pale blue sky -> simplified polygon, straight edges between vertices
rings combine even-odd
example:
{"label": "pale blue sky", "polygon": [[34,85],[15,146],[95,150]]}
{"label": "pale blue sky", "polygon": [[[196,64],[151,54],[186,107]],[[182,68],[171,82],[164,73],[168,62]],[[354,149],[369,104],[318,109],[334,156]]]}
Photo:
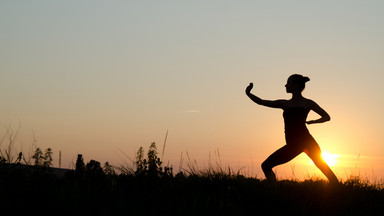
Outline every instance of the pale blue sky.
{"label": "pale blue sky", "polygon": [[[209,153],[219,149],[223,160],[236,167],[248,166],[252,157],[256,173],[260,174],[259,164],[271,153],[284,144],[284,137],[281,112],[256,106],[250,102],[244,94],[244,89],[249,82],[255,82],[254,93],[268,99],[289,98],[283,89],[287,78],[291,73],[301,73],[312,78],[304,93],[328,111],[332,118],[331,122],[309,128],[324,150],[337,154],[361,155],[378,158],[384,157],[383,112],[384,105],[383,96],[384,18],[382,1],[0,1],[0,71],[0,124],[5,125],[22,123],[20,142],[27,149],[34,131],[40,147],[52,147],[57,161],[59,149],[63,152],[64,167],[70,165],[78,153],[83,153],[86,160],[93,159],[117,164],[121,162],[115,152],[119,149],[132,156],[139,146],[148,146],[152,140],[162,145],[166,129],[170,131],[165,158],[178,167],[181,152],[187,151],[199,161],[207,161]],[[363,168],[376,169],[384,177],[384,170],[371,164]]]}

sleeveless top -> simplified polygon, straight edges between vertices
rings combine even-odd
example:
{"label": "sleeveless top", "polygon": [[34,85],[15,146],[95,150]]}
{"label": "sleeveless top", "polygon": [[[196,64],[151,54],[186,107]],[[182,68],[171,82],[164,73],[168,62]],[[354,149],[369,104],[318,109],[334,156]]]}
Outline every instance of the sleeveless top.
{"label": "sleeveless top", "polygon": [[306,119],[308,114],[310,110],[307,109],[303,107],[288,107],[290,108],[285,108],[283,113],[285,128],[285,135],[287,143],[288,145],[290,142],[305,141],[302,139],[308,138],[308,136],[311,136],[306,126]]}

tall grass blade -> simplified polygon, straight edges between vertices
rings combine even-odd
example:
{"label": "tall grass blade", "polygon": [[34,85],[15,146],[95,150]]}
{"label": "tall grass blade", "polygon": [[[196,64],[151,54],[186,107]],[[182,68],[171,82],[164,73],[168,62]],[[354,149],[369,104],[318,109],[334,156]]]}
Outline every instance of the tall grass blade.
{"label": "tall grass blade", "polygon": [[162,151],[162,156],[161,157],[164,162],[164,158],[163,158],[165,150],[167,138],[168,136],[168,129],[167,129],[165,138]]}

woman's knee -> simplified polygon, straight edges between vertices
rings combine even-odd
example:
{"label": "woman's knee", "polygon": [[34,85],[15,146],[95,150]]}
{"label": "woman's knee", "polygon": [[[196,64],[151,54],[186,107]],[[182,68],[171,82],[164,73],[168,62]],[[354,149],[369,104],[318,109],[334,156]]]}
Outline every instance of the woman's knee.
{"label": "woman's knee", "polygon": [[267,171],[272,170],[273,166],[272,167],[270,163],[268,163],[268,160],[265,160],[261,165],[261,167],[263,171]]}

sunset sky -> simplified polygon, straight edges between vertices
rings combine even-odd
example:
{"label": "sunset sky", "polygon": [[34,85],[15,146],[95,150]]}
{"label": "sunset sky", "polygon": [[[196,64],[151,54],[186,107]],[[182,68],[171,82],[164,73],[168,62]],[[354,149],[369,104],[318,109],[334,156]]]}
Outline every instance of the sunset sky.
{"label": "sunset sky", "polygon": [[[91,159],[116,165],[128,162],[126,155],[132,158],[139,147],[148,148],[151,142],[156,142],[161,155],[166,131],[169,130],[163,161],[178,170],[182,158],[183,168],[187,168],[187,154],[202,169],[221,160],[222,166],[229,166],[236,170],[242,169],[245,174],[264,178],[260,165],[270,154],[285,144],[282,110],[262,107],[250,101],[243,91],[250,82],[254,83],[253,93],[265,99],[290,99],[284,87],[289,74],[298,73],[310,77],[303,95],[314,100],[331,115],[331,122],[307,126],[324,151],[335,156],[337,163],[332,167],[338,177],[345,179],[351,174],[358,174],[374,179],[384,179],[384,13],[384,1],[218,1],[167,1],[28,1],[0,1],[0,111],[1,137],[5,134],[5,127],[17,128],[20,121],[21,127],[15,151],[27,152],[35,137],[38,147],[45,149],[51,147],[54,153],[54,165],[58,166],[58,153],[62,151],[62,167],[72,168],[78,153],[84,154],[85,163]],[[276,168],[279,178],[301,178],[314,175],[322,176],[306,155],[302,154],[291,162]],[[311,113],[309,119],[318,118],[317,114]]]}

